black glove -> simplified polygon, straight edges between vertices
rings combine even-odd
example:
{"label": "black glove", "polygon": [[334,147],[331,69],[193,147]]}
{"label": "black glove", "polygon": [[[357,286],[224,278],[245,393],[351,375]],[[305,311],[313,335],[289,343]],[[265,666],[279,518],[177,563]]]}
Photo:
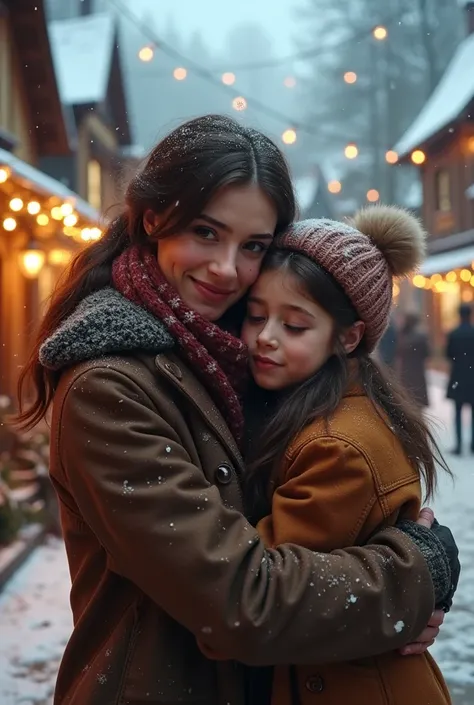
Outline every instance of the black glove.
{"label": "black glove", "polygon": [[461,565],[458,557],[459,551],[451,531],[448,527],[442,525],[435,519],[431,529],[442,543],[448,558],[451,572],[451,587],[443,603],[442,608],[445,612],[449,611],[452,605],[454,595],[458,585],[461,569]]}
{"label": "black glove", "polygon": [[427,562],[434,588],[436,609],[443,609],[446,613],[450,610],[460,574],[460,564],[458,558],[458,550],[451,532],[447,527],[442,526],[435,520],[431,530],[412,521],[405,520],[397,523],[396,527],[408,535]]}

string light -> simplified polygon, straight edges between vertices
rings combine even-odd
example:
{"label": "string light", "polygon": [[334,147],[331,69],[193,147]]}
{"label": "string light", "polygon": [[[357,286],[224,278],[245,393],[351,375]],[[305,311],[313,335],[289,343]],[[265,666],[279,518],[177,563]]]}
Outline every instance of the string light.
{"label": "string light", "polygon": [[181,81],[186,79],[187,75],[187,71],[186,69],[182,67],[177,67],[179,68],[175,68],[173,72],[173,76],[177,81]]}
{"label": "string light", "polygon": [[379,200],[380,196],[379,192],[375,189],[371,189],[367,192],[366,196],[368,201],[371,202],[376,202]]}
{"label": "string light", "polygon": [[149,62],[153,59],[154,55],[154,51],[152,47],[150,46],[144,46],[139,50],[138,55],[139,59],[143,62]]}
{"label": "string light", "polygon": [[19,259],[20,267],[24,276],[31,279],[36,278],[43,267],[45,262],[45,253],[39,249],[33,248],[25,251],[20,254]]}
{"label": "string light", "polygon": [[398,161],[398,154],[395,150],[390,150],[386,152],[385,157],[387,163],[392,164],[396,164]]}
{"label": "string light", "polygon": [[335,180],[331,180],[328,184],[328,191],[333,194],[337,194],[341,192],[342,188],[342,185],[340,181]]}
{"label": "string light", "polygon": [[373,33],[374,38],[380,41],[386,39],[388,35],[388,33],[387,29],[383,26],[378,26],[374,28]]}
{"label": "string light", "polygon": [[234,98],[232,102],[232,106],[235,110],[240,111],[247,109],[247,103],[246,99],[242,96],[237,96],[239,97]]}
{"label": "string light", "polygon": [[411,157],[412,162],[417,165],[420,165],[424,163],[426,159],[426,157],[425,153],[421,150],[416,150],[412,152]]}
{"label": "string light", "polygon": [[460,273],[460,279],[465,282],[469,282],[471,278],[471,271],[470,271],[466,269],[462,269]]}
{"label": "string light", "polygon": [[40,203],[36,201],[31,201],[27,206],[27,210],[30,215],[35,215],[39,213],[41,209]]}
{"label": "string light", "polygon": [[60,206],[56,206],[51,209],[51,216],[53,219],[58,221],[63,219],[63,216],[62,209]]}
{"label": "string light", "polygon": [[357,79],[358,78],[356,73],[352,71],[349,71],[344,74],[344,81],[348,84],[352,84],[356,83]]}
{"label": "string light", "polygon": [[283,143],[287,145],[291,145],[295,143],[297,139],[297,135],[295,130],[293,129],[288,129],[284,131],[282,135],[282,139]]}
{"label": "string light", "polygon": [[48,261],[50,265],[57,266],[62,266],[67,265],[70,261],[72,257],[72,253],[68,250],[63,249],[55,248],[48,253]]}
{"label": "string light", "polygon": [[420,288],[424,288],[426,283],[426,280],[424,276],[419,274],[414,276],[412,282],[415,287]]}
{"label": "string light", "polygon": [[21,198],[15,197],[17,198],[14,198],[10,201],[9,206],[11,210],[16,212],[20,211],[23,207],[24,204]]}
{"label": "string light", "polygon": [[68,227],[72,227],[76,225],[78,218],[74,213],[71,213],[64,218],[64,225]]}
{"label": "string light", "polygon": [[71,203],[64,203],[60,208],[63,216],[68,216],[72,214],[73,212],[73,207]]}
{"label": "string light", "polygon": [[293,76],[289,76],[285,78],[283,82],[285,87],[290,89],[295,87],[296,85],[296,80]]}
{"label": "string light", "polygon": [[40,213],[36,218],[36,220],[37,224],[41,226],[47,226],[49,222],[49,216],[43,213]]}
{"label": "string light", "polygon": [[349,143],[345,148],[344,153],[347,159],[354,159],[358,156],[359,152],[359,151],[357,147],[354,143]]}
{"label": "string light", "polygon": [[7,231],[11,232],[16,229],[17,224],[15,219],[11,217],[8,217],[4,219],[3,224],[3,228]]}
{"label": "string light", "polygon": [[9,176],[9,170],[3,167],[1,168],[0,169],[0,183],[5,183],[7,180]]}
{"label": "string light", "polygon": [[236,80],[236,77],[234,73],[230,72],[225,72],[222,76],[222,83],[225,85],[230,86],[234,84]]}
{"label": "string light", "polygon": [[447,273],[445,278],[447,282],[456,282],[457,280],[457,274],[455,271],[451,271]]}

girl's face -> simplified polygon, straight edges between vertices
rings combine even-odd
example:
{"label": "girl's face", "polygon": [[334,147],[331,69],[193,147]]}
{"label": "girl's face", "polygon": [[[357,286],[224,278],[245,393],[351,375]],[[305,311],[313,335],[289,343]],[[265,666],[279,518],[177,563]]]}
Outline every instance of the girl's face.
{"label": "girl's face", "polygon": [[[166,279],[176,290],[186,304],[205,318],[212,321],[218,320],[228,308],[239,300],[256,280],[265,253],[272,241],[277,222],[277,211],[275,205],[257,184],[224,187],[210,200],[203,212],[183,231],[159,241],[158,246],[158,263]],[[145,214],[144,227],[150,233],[159,223],[159,216],[149,211]]]}
{"label": "girl's face", "polygon": [[333,352],[334,322],[330,315],[315,302],[305,296],[292,274],[279,271],[264,271],[252,288],[248,301],[248,309],[242,332],[243,339],[249,348],[251,370],[256,383],[261,387],[270,390],[279,390],[301,382],[313,375],[327,360]]}

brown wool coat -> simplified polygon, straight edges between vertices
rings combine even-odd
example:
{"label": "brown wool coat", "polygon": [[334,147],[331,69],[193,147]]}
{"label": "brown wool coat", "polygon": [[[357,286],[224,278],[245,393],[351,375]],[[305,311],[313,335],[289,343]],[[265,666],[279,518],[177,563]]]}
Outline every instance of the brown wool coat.
{"label": "brown wool coat", "polygon": [[[64,536],[72,581],[71,600],[75,627],[61,663],[54,705],[244,705],[242,669],[234,661],[257,665],[333,661],[385,652],[415,638],[426,625],[433,607],[433,587],[425,560],[405,535],[391,528],[375,536],[377,546],[364,551],[364,561],[356,548],[334,555],[322,555],[292,545],[266,550],[255,529],[243,518],[239,478],[243,470],[242,458],[218,410],[196,377],[173,352],[174,342],[161,322],[108,288],[89,296],[43,345],[40,352],[42,364],[62,372],[53,403],[50,474],[58,495]],[[314,590],[324,591],[336,573],[351,578],[361,610],[346,611],[346,590],[341,584],[323,604]],[[216,662],[205,657],[198,647],[198,639],[204,640],[209,649],[236,660]],[[395,618],[407,621],[406,633],[400,634],[389,628]],[[110,351],[129,350],[116,357],[106,357]],[[399,590],[414,583],[413,590]]]}
{"label": "brown wool coat", "polygon": [[[272,502],[272,515],[264,518],[256,527],[268,546],[293,542],[317,551],[330,551],[350,545],[357,546],[368,542],[373,534],[384,527],[393,525],[399,518],[416,519],[419,513],[421,493],[419,478],[407,459],[398,440],[374,409],[369,399],[357,390],[347,395],[328,425],[318,420],[306,428],[288,449]],[[446,686],[438,668],[429,654],[407,657],[394,651],[372,658],[360,658],[337,664],[325,664],[323,660],[312,665],[293,667],[277,666],[274,677],[273,705],[443,705],[451,702]],[[347,615],[359,609],[358,599],[353,591],[356,585],[350,575],[334,579],[332,587],[317,591],[323,608],[331,601],[333,592],[341,589],[345,592]],[[405,623],[391,615],[390,629],[404,631]],[[411,587],[400,584],[400,589],[408,593]],[[340,624],[342,640],[345,624]]]}

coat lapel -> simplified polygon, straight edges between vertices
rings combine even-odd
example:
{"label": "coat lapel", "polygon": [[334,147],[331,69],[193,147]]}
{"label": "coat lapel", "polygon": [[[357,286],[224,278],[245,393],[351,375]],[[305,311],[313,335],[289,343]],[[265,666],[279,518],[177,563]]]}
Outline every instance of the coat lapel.
{"label": "coat lapel", "polygon": [[188,398],[223,444],[233,459],[241,473],[244,471],[244,462],[236,442],[222,416],[204,387],[194,375],[177,356],[168,353],[155,356],[155,365],[162,374]]}

